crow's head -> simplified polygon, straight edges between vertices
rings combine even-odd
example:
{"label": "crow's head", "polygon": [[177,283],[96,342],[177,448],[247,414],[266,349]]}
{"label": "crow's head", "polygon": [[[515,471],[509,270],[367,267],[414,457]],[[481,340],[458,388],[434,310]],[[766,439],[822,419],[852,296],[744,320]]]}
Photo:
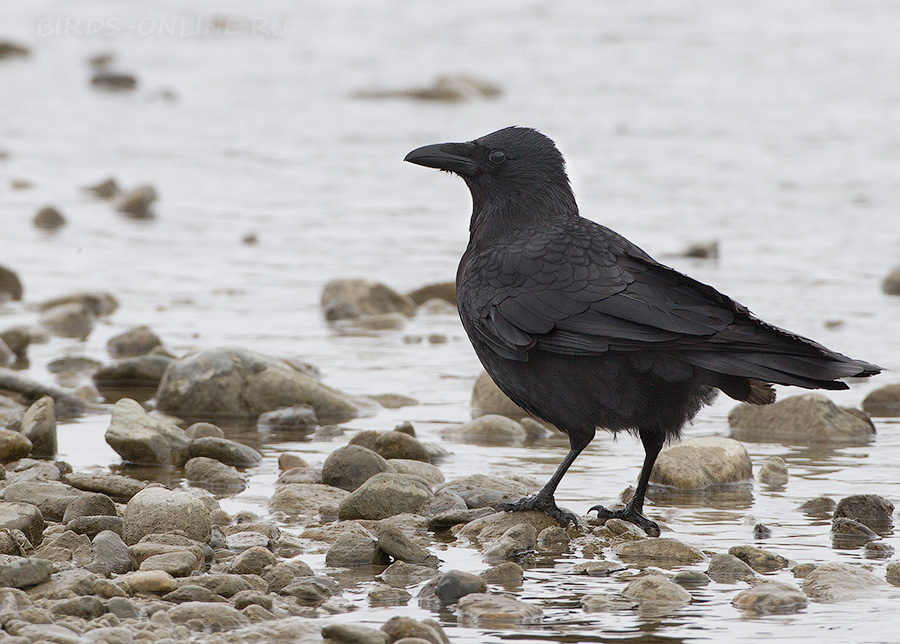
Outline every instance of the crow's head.
{"label": "crow's head", "polygon": [[519,127],[507,127],[470,142],[437,144],[425,146],[412,151],[405,157],[405,161],[454,173],[463,178],[472,192],[476,213],[482,208],[523,200],[545,203],[556,211],[574,209],[574,202],[565,169],[564,159],[552,140],[534,129]]}

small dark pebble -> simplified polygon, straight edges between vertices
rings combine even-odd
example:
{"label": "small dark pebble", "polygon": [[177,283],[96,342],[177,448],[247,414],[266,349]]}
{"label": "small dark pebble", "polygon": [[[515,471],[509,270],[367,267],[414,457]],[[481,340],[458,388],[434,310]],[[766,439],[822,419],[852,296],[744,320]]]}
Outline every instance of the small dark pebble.
{"label": "small dark pebble", "polygon": [[30,55],[30,51],[28,47],[8,41],[0,41],[0,60],[9,58],[26,57]]}
{"label": "small dark pebble", "polygon": [[92,194],[99,199],[107,200],[117,196],[121,191],[121,190],[114,178],[110,177],[94,185],[84,187],[83,190]]}
{"label": "small dark pebble", "polygon": [[135,89],[138,83],[136,77],[127,73],[110,71],[105,69],[100,69],[91,79],[91,85],[95,88],[110,91],[131,91]]}
{"label": "small dark pebble", "polygon": [[772,532],[770,528],[764,524],[759,523],[754,526],[754,538],[759,540],[764,539],[770,538],[772,536]]}
{"label": "small dark pebble", "polygon": [[38,211],[35,215],[32,223],[36,228],[44,230],[55,230],[65,225],[66,221],[65,217],[55,208],[51,206],[45,206]]}

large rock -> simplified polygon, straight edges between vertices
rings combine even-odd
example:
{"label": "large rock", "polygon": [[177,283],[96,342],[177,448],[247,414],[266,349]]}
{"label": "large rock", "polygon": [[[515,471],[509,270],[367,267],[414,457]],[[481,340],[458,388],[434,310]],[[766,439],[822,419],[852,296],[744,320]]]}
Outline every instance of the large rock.
{"label": "large rock", "polygon": [[269,500],[269,507],[274,510],[280,510],[288,513],[307,514],[317,514],[321,506],[335,506],[342,502],[348,494],[345,490],[327,485],[296,483],[282,485]]}
{"label": "large rock", "polygon": [[706,561],[707,557],[698,549],[671,538],[650,538],[637,541],[626,542],[614,547],[613,552],[623,561],[636,563],[643,566],[653,566],[670,567],[691,564]]}
{"label": "large rock", "polygon": [[404,513],[415,513],[428,501],[435,496],[425,480],[418,477],[403,474],[379,473],[370,478],[341,502],[338,509],[340,520],[355,519],[373,519],[378,520]]}
{"label": "large rock", "polygon": [[262,576],[268,587],[269,592],[279,593],[283,588],[300,579],[313,576],[313,571],[309,566],[301,561],[296,560],[289,562],[281,562],[274,565],[265,570]]}
{"label": "large rock", "polygon": [[105,530],[98,533],[92,540],[93,562],[104,565],[111,573],[122,574],[132,571],[133,564],[127,546],[118,533],[109,530]]}
{"label": "large rock", "polygon": [[217,460],[225,464],[240,467],[250,467],[262,463],[263,459],[261,454],[256,450],[250,447],[229,439],[214,437],[202,437],[192,441],[188,449],[188,456],[192,458],[203,457]]}
{"label": "large rock", "polygon": [[678,444],[665,449],[660,454],[652,471],[650,480],[654,483],[687,490],[699,490],[714,485],[732,483],[752,479],[752,466],[748,453],[742,444],[735,440],[721,437],[689,438]]}
{"label": "large rock", "polygon": [[679,607],[685,605],[691,601],[691,595],[683,588],[660,574],[651,574],[639,578],[629,583],[622,595],[641,604],[642,608],[664,607],[668,609],[672,607]]}
{"label": "large rock", "polygon": [[528,434],[523,426],[511,418],[504,415],[494,414],[484,414],[457,427],[447,429],[444,433],[446,437],[467,442],[472,442],[478,444],[496,444],[505,445],[526,439]]}
{"label": "large rock", "polygon": [[417,304],[407,296],[400,294],[383,284],[368,279],[337,279],[326,283],[321,296],[321,304],[326,320],[331,321],[394,313],[400,313],[408,317],[414,316]]}
{"label": "large rock", "polygon": [[761,573],[773,572],[781,569],[787,567],[789,563],[787,559],[782,556],[764,549],[758,548],[754,546],[743,545],[741,546],[734,546],[729,549],[728,554],[733,556],[748,564],[754,570]]}
{"label": "large rock", "polygon": [[143,398],[153,397],[167,368],[174,360],[168,356],[149,355],[123,359],[111,364],[102,366],[92,376],[94,383],[105,397],[114,399],[137,396]]}
{"label": "large rock", "polygon": [[473,387],[471,402],[471,414],[473,418],[490,414],[502,415],[517,420],[530,415],[517,405],[504,394],[485,371],[482,371]]}
{"label": "large rock", "polygon": [[336,450],[327,457],[322,468],[322,479],[325,484],[343,489],[352,492],[362,485],[368,479],[376,474],[384,472],[394,472],[395,470],[382,456],[371,450],[357,445],[347,445]]}
{"label": "large rock", "polygon": [[830,602],[841,601],[864,597],[870,597],[874,591],[886,586],[885,582],[877,576],[861,567],[839,562],[830,562],[817,567],[805,577],[803,584],[803,590],[813,601]]}
{"label": "large rock", "polygon": [[743,403],[732,409],[728,417],[734,439],[752,442],[790,442],[804,444],[822,442],[854,442],[869,440],[875,432],[873,424],[858,414],[841,409],[826,397],[815,392],[791,397],[767,406],[760,406]]}
{"label": "large rock", "polygon": [[413,436],[400,431],[387,431],[379,434],[375,440],[373,450],[386,459],[404,459],[430,462],[430,457],[427,448]]}
{"label": "large rock", "polygon": [[24,416],[21,423],[21,433],[31,441],[32,445],[31,455],[38,458],[52,458],[57,453],[57,432],[54,399],[49,396],[44,396],[29,407]]}
{"label": "large rock", "polygon": [[173,363],[166,371],[157,393],[157,408],[163,411],[186,417],[225,417],[254,418],[267,411],[302,404],[312,405],[320,422],[341,423],[358,416],[358,407],[349,397],[297,370],[282,360],[238,347],[224,347],[201,351]]}
{"label": "large rock", "polygon": [[65,530],[65,532],[49,535],[36,551],[35,555],[57,563],[67,563],[72,562],[78,565],[85,565],[91,562],[92,556],[90,539],[85,535]]}
{"label": "large rock", "polygon": [[877,533],[858,521],[844,517],[838,517],[833,520],[831,533],[832,541],[832,546],[837,549],[851,549],[865,546],[867,543],[875,541],[878,539]]}
{"label": "large rock", "polygon": [[104,587],[108,588],[109,582],[95,573],[79,568],[65,569],[52,575],[50,579],[29,589],[28,594],[33,600],[50,598],[57,599],[70,597],[74,595],[83,596],[96,594]]}
{"label": "large rock", "polygon": [[188,458],[188,449],[191,442],[183,430],[174,424],[149,416],[137,401],[125,398],[118,401],[113,408],[111,423],[105,434],[105,441],[126,461],[141,464],[182,466]]}
{"label": "large rock", "polygon": [[469,508],[484,507],[493,507],[501,502],[515,502],[534,490],[521,481],[485,474],[474,474],[451,480],[438,488],[437,492],[451,492],[462,498]]}
{"label": "large rock", "polygon": [[893,417],[900,416],[900,383],[886,385],[874,390],[866,396],[862,403],[862,408],[867,414],[877,417]]}
{"label": "large rock", "polygon": [[485,623],[489,625],[498,623],[515,624],[528,624],[539,623],[544,615],[540,606],[519,601],[507,595],[480,593],[470,593],[459,599],[458,604],[458,614],[461,625],[471,625]]}
{"label": "large rock", "polygon": [[437,582],[435,590],[438,597],[442,602],[448,604],[456,602],[461,598],[474,593],[485,593],[487,589],[485,581],[483,577],[468,572],[456,570],[450,570],[440,576]]}
{"label": "large rock", "polygon": [[164,571],[156,570],[151,571],[135,571],[121,578],[121,579],[135,594],[151,594],[164,595],[177,589],[177,581],[170,575]]}
{"label": "large rock", "polygon": [[37,558],[17,558],[6,563],[0,564],[0,587],[11,587],[21,589],[40,584],[49,580],[53,571],[53,563],[49,560]]}
{"label": "large rock", "polygon": [[81,472],[72,472],[63,477],[64,482],[80,490],[105,494],[118,501],[126,502],[143,489],[147,487],[148,483],[144,481],[140,481],[127,476],[112,474],[92,474]]}
{"label": "large rock", "polygon": [[184,602],[166,612],[167,616],[174,622],[180,624],[195,620],[208,630],[217,631],[226,631],[249,624],[249,620],[238,610],[227,604],[211,602]]}
{"label": "large rock", "polygon": [[845,517],[859,522],[876,532],[883,534],[889,532],[893,524],[892,517],[894,506],[890,501],[878,495],[855,495],[843,498],[838,503],[833,514],[834,519]]}
{"label": "large rock", "polygon": [[322,628],[322,637],[326,638],[326,641],[338,644],[389,644],[390,640],[387,634],[382,631],[373,629],[365,626],[335,623],[327,625]]}
{"label": "large rock", "polygon": [[0,530],[20,530],[28,539],[32,545],[37,546],[41,544],[45,527],[43,515],[36,505],[28,502],[16,502],[7,500],[0,502]]}
{"label": "large rock", "polygon": [[767,581],[737,593],[732,600],[732,604],[736,607],[757,614],[785,614],[798,612],[808,605],[807,595],[794,586],[783,582]]}
{"label": "large rock", "polygon": [[12,483],[7,486],[4,493],[4,500],[11,502],[24,502],[37,506],[45,520],[56,521],[62,521],[68,505],[85,493],[59,481],[31,480],[25,480]]}
{"label": "large rock", "polygon": [[439,485],[444,483],[444,478],[440,469],[432,464],[417,460],[398,458],[391,458],[386,462],[393,467],[396,472],[404,474],[408,474],[422,477],[432,485]]}
{"label": "large rock", "polygon": [[18,460],[27,456],[31,453],[33,446],[31,441],[25,436],[18,432],[5,429],[0,429],[0,463],[6,463]]}
{"label": "large rock", "polygon": [[326,554],[326,565],[334,567],[350,567],[380,565],[387,565],[391,559],[380,548],[376,539],[362,527],[357,529],[349,530],[340,535],[328,550]]}
{"label": "large rock", "polygon": [[456,306],[456,283],[452,281],[428,284],[411,291],[406,294],[410,299],[418,305],[421,305],[430,300],[439,299]]}
{"label": "large rock", "polygon": [[40,310],[43,312],[61,305],[76,303],[86,307],[95,317],[104,317],[112,314],[119,306],[117,299],[110,293],[98,291],[90,292],[78,292],[58,297],[45,301],[40,304]]}
{"label": "large rock", "polygon": [[511,527],[500,537],[483,544],[483,552],[485,560],[491,562],[499,562],[504,560],[515,559],[533,552],[536,546],[537,532],[534,526],[526,522]]}
{"label": "large rock", "polygon": [[319,576],[304,578],[297,580],[281,589],[280,594],[294,597],[301,606],[319,606],[332,597],[340,593],[340,589],[337,583],[329,577]]}
{"label": "large rock", "polygon": [[[318,621],[305,617],[287,617],[271,620],[271,613],[266,611],[259,617],[262,621],[245,627],[220,634],[210,634],[203,637],[204,644],[266,643],[301,644],[316,644],[321,642],[320,627]],[[248,616],[252,615],[249,607],[243,610]]]}
{"label": "large rock", "polygon": [[82,304],[74,303],[62,304],[46,310],[41,314],[40,324],[49,332],[55,336],[80,340],[86,339],[93,330],[95,317],[90,309]]}
{"label": "large rock", "polygon": [[253,546],[246,549],[229,563],[228,572],[235,574],[251,574],[261,576],[266,568],[277,563],[278,557],[267,548],[263,546]]}
{"label": "large rock", "polygon": [[126,543],[130,545],[137,543],[144,535],[180,531],[188,538],[208,544],[211,537],[211,528],[210,511],[203,502],[188,492],[160,487],[148,487],[137,494],[128,502],[124,514],[123,536]]}
{"label": "large rock", "polygon": [[402,98],[423,101],[454,102],[470,100],[494,98],[502,94],[502,89],[493,83],[466,75],[445,74],[437,76],[431,85],[397,89],[379,89],[358,91],[353,94],[353,98],[368,99]]}
{"label": "large rock", "polygon": [[756,574],[754,570],[743,560],[731,554],[717,554],[712,557],[706,574],[714,581],[721,583],[732,583],[747,578],[755,578]]}
{"label": "large rock", "polygon": [[188,550],[179,550],[152,555],[144,559],[139,566],[139,570],[143,571],[158,570],[163,571],[177,578],[190,576],[196,572],[203,561],[202,557],[198,559],[192,551]]}
{"label": "large rock", "polygon": [[117,512],[115,504],[110,497],[101,493],[83,493],[70,503],[66,509],[63,518],[63,522],[67,523],[78,518],[92,516],[116,516]]}
{"label": "large rock", "polygon": [[246,486],[246,479],[236,468],[214,459],[203,457],[196,457],[188,460],[184,466],[186,480],[214,488],[222,488],[236,492],[243,490]]}
{"label": "large rock", "polygon": [[128,330],[109,339],[106,346],[111,356],[115,358],[129,358],[146,355],[156,347],[162,346],[162,340],[151,330],[145,326],[140,326]]}
{"label": "large rock", "polygon": [[558,522],[542,512],[534,511],[527,512],[515,512],[495,513],[470,521],[456,531],[457,536],[484,543],[500,538],[514,527],[526,524],[534,528],[534,535],[538,534],[549,527],[558,526]]}
{"label": "large rock", "polygon": [[376,523],[374,527],[379,547],[382,551],[397,561],[404,561],[411,564],[431,566],[437,568],[439,564],[438,558],[430,553],[427,549],[418,543],[404,530],[397,525],[386,521]]}

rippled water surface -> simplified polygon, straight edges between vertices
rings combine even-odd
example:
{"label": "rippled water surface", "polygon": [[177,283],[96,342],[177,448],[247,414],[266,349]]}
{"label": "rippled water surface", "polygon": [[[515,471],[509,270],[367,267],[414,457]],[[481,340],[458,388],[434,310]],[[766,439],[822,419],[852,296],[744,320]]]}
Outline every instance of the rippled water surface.
{"label": "rippled water surface", "polygon": [[[122,307],[83,343],[57,339],[31,347],[29,377],[52,384],[47,361],[68,354],[106,359],[106,339],[134,325],[149,324],[175,353],[229,343],[315,363],[327,383],[357,394],[403,393],[422,403],[347,423],[347,434],[330,442],[285,443],[241,433],[267,456],[244,493],[222,501],[224,509],[266,512],[282,450],[298,451],[316,464],[358,429],[388,429],[408,419],[425,440],[438,440],[442,427],[468,419],[470,390],[480,368],[455,316],[417,316],[401,330],[353,337],[328,328],[318,307],[320,289],[330,278],[367,276],[404,290],[452,278],[467,235],[469,196],[460,180],[401,163],[406,151],[429,142],[470,139],[510,124],[535,126],[555,139],[566,156],[582,213],[628,236],[655,256],[725,291],[768,320],[894,371],[831,397],[851,406],[900,370],[900,299],[881,295],[879,281],[900,259],[900,5],[890,2],[493,2],[234,2],[5,0],[0,7],[0,35],[32,46],[31,58],[0,63],[0,264],[16,269],[26,285],[25,304],[0,305],[0,328],[35,321],[34,303],[75,290],[102,289],[116,294]],[[453,612],[439,613],[454,642],[606,642],[896,641],[897,590],[837,605],[812,604],[796,615],[749,618],[729,603],[739,585],[713,584],[694,592],[691,605],[663,619],[624,612],[585,614],[578,603],[585,592],[620,592],[626,581],[570,575],[577,556],[535,561],[520,597],[545,608],[542,625],[496,630],[457,627]],[[774,533],[763,545],[798,562],[860,561],[862,550],[832,550],[828,521],[807,518],[795,506],[813,496],[873,493],[900,500],[900,423],[878,420],[878,437],[868,446],[824,448],[747,443],[755,468],[775,454],[786,458],[792,478],[783,490],[755,487],[746,503],[718,506],[650,498],[649,515],[664,519],[678,539],[717,552],[752,541],[753,524],[763,521]],[[637,475],[642,451],[632,439],[600,436],[578,460],[558,492],[560,503],[580,512],[613,500]],[[558,441],[533,446],[491,447],[450,444],[453,455],[439,464],[447,478],[485,471],[548,477],[567,449]],[[452,103],[357,99],[353,92],[423,86],[445,73],[470,75],[501,86],[501,98]],[[102,440],[110,417],[105,413],[60,426],[60,456],[79,469],[119,466],[120,459]],[[156,219],[140,222],[123,218],[79,189],[111,175],[126,187],[151,182],[160,194]],[[113,52],[116,68],[136,74],[141,85],[130,94],[92,92],[88,57]],[[413,600],[407,608],[368,608],[365,583],[346,592],[362,609],[333,619],[379,624],[396,612],[429,617]],[[726,435],[731,400],[723,398],[697,417],[691,436]],[[69,221],[56,235],[33,230],[30,217],[44,204],[55,204]],[[439,553],[446,567],[477,571],[486,567],[475,550],[450,545]],[[671,257],[691,241],[720,240],[718,262]],[[211,34],[210,23],[224,16],[236,27]],[[446,344],[410,341],[445,333]],[[30,181],[31,189],[11,190],[12,180]],[[869,563],[883,577],[886,561]],[[303,558],[323,570],[319,555]],[[258,244],[241,243],[252,232]]]}

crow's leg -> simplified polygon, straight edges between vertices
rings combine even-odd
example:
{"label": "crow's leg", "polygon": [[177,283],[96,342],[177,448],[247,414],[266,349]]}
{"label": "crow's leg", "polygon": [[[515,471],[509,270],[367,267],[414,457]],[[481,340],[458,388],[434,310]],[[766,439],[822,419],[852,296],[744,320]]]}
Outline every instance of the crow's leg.
{"label": "crow's leg", "polygon": [[570,435],[570,450],[560,464],[555,472],[542,489],[533,496],[523,498],[514,503],[500,503],[495,508],[500,511],[528,511],[533,510],[542,512],[556,520],[564,527],[572,523],[577,524],[578,520],[575,514],[561,509],[557,505],[554,498],[555,491],[566,472],[577,457],[591,441],[594,435],[592,431],[589,436],[574,438]]}
{"label": "crow's leg", "polygon": [[646,518],[642,513],[645,496],[653,466],[664,442],[665,435],[661,433],[640,431],[640,436],[645,452],[645,457],[637,487],[632,497],[622,509],[616,510],[609,510],[600,505],[594,506],[587,511],[597,511],[600,519],[618,518],[632,523],[643,529],[649,536],[659,536],[660,532],[659,526],[653,521]]}

